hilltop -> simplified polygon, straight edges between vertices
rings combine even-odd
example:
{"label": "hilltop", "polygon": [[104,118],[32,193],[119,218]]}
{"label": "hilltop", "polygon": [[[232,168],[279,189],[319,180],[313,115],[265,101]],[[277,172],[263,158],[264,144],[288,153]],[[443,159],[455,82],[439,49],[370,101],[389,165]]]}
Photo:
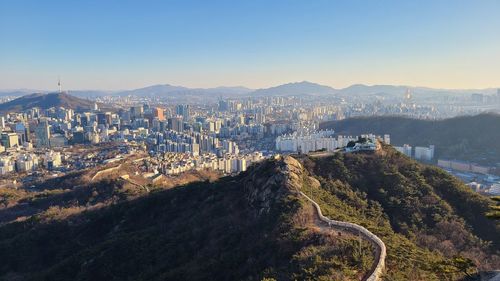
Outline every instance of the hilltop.
{"label": "hilltop", "polygon": [[338,91],[330,87],[306,81],[301,82],[289,83],[268,88],[263,89],[259,89],[251,93],[251,95],[258,96],[272,96],[276,95],[281,96],[304,95],[320,95],[333,94]]}
{"label": "hilltop", "polygon": [[44,94],[38,93],[22,96],[18,98],[5,103],[0,104],[0,112],[19,112],[27,110],[32,108],[37,107],[41,109],[47,109],[53,107],[61,107],[70,108],[76,110],[88,110],[93,109],[94,105],[94,101],[79,98],[68,94],[63,92],[64,93],[52,93]]}
{"label": "hilltop", "polygon": [[464,116],[441,120],[429,120],[413,119],[405,117],[395,116],[365,117],[353,118],[337,121],[326,122],[320,124],[320,129],[334,129],[338,134],[349,135],[357,135],[369,132],[380,135],[386,134],[390,134],[392,144],[397,145],[410,144],[414,146],[421,146],[436,145],[436,157],[473,161],[489,165],[498,163],[500,158],[500,143],[492,140],[500,139],[500,115],[491,113],[472,116]]}
{"label": "hilltop", "polygon": [[[474,193],[460,182],[439,169],[423,165],[402,156],[386,146],[377,154],[341,154],[320,158],[301,156],[267,160],[236,176],[188,183],[172,188],[159,188],[138,194],[130,198],[91,208],[75,208],[77,204],[88,205],[112,190],[121,190],[105,179],[89,185],[91,197],[83,202],[67,200],[73,204],[48,209],[28,217],[0,226],[0,279],[13,280],[261,280],[268,277],[277,280],[359,280],[368,274],[377,256],[372,244],[354,234],[331,232],[318,225],[312,205],[298,191],[304,192],[317,201],[326,216],[336,220],[352,222],[365,227],[381,238],[387,246],[386,280],[459,280],[474,272],[469,267],[471,262],[483,269],[498,268],[500,261],[496,253],[499,246],[486,244],[500,235],[498,224],[485,218],[483,213],[489,209],[490,200]],[[18,198],[9,203],[10,208],[22,202],[32,204],[38,200],[56,200],[58,193],[53,190],[28,202]],[[57,182],[57,188],[71,190],[75,180]],[[86,191],[83,184],[78,192]]]}

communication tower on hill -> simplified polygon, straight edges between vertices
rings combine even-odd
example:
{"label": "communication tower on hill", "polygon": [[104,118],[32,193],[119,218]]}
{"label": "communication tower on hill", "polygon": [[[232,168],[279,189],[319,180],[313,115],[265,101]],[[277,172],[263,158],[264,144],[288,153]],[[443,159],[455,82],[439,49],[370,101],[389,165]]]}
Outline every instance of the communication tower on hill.
{"label": "communication tower on hill", "polygon": [[412,98],[412,94],[410,90],[411,89],[407,89],[405,95],[406,100],[411,100]]}
{"label": "communication tower on hill", "polygon": [[62,91],[60,77],[58,77],[58,87],[59,93],[62,93]]}

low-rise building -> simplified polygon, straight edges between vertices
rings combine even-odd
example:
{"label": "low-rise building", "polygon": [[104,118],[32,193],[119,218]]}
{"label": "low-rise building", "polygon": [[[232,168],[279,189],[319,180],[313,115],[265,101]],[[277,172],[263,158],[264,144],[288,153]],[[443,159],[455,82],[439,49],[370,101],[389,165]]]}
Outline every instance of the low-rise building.
{"label": "low-rise building", "polygon": [[430,147],[415,147],[415,154],[414,158],[418,160],[427,161],[431,161],[434,157],[435,146],[433,145],[428,146]]}
{"label": "low-rise building", "polygon": [[409,144],[405,144],[402,146],[394,146],[395,150],[396,150],[405,155],[411,158],[412,156],[412,146],[408,145]]}

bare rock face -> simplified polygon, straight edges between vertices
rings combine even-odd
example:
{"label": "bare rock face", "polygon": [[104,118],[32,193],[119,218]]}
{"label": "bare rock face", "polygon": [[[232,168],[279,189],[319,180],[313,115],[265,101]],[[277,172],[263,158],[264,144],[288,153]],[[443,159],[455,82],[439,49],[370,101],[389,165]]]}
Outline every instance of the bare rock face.
{"label": "bare rock face", "polygon": [[248,202],[256,211],[256,215],[268,214],[273,204],[277,202],[291,192],[296,192],[301,188],[305,174],[303,167],[297,160],[290,156],[286,156],[264,162],[263,164],[257,166],[244,178],[243,183]]}
{"label": "bare rock face", "polygon": [[290,156],[286,156],[282,161],[282,173],[287,177],[285,183],[288,189],[293,190],[299,190],[302,185],[303,178],[305,174],[304,175],[304,170],[300,162]]}

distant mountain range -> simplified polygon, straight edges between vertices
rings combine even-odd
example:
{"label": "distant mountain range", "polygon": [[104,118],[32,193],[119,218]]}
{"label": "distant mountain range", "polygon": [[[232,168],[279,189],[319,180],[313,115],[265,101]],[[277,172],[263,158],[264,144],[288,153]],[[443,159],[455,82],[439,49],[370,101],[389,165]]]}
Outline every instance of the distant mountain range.
{"label": "distant mountain range", "polygon": [[18,112],[27,110],[32,108],[37,107],[41,109],[47,109],[53,107],[60,107],[71,108],[75,110],[88,110],[93,108],[95,102],[90,100],[80,98],[64,93],[50,93],[46,94],[40,93],[25,95],[18,98],[5,103],[0,104],[0,112],[4,113],[9,112]]}
{"label": "distant mountain range", "polygon": [[122,96],[126,96],[130,95],[143,97],[166,96],[170,96],[172,97],[186,95],[203,95],[210,94],[215,96],[222,95],[237,95],[246,94],[251,92],[254,90],[243,87],[221,87],[202,89],[204,88],[190,88],[179,86],[175,86],[167,84],[163,85],[155,85],[143,88],[133,90],[118,92],[114,95]]}
{"label": "distant mountain range", "polygon": [[[87,98],[95,98],[107,95],[126,96],[130,95],[142,97],[153,97],[158,96],[175,98],[208,96],[211,98],[237,96],[281,96],[304,95],[325,95],[352,96],[376,95],[387,96],[402,95],[408,89],[414,93],[417,97],[434,97],[437,95],[454,95],[478,93],[487,94],[494,94],[498,90],[495,88],[481,89],[438,89],[423,87],[400,86],[390,85],[374,85],[370,86],[361,84],[356,84],[345,88],[339,89],[306,81],[301,82],[289,83],[273,87],[260,89],[253,89],[242,87],[191,88],[166,84],[154,85],[138,89],[118,91],[82,90],[68,91],[72,95]],[[20,96],[33,93],[34,92],[47,93],[47,91],[41,91],[26,89],[0,90],[0,96]]]}

